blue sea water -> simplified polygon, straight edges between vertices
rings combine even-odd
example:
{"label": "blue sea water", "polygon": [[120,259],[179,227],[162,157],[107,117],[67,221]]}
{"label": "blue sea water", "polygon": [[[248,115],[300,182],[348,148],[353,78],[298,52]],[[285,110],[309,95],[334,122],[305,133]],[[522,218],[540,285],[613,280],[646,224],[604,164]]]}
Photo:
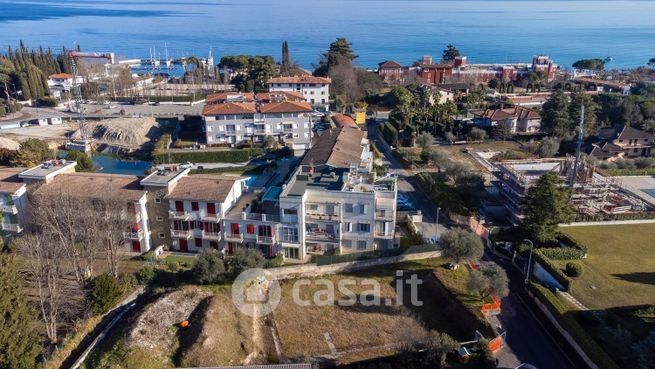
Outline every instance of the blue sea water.
{"label": "blue sea water", "polygon": [[446,44],[453,43],[472,61],[481,63],[530,61],[533,54],[542,53],[549,55],[565,67],[580,58],[605,57],[610,55],[615,59],[609,66],[617,68],[645,65],[649,58],[655,57],[655,1],[522,1],[374,0],[121,0],[42,0],[14,1],[0,0],[0,46],[15,45],[22,39],[29,47],[48,46],[54,48],[80,46],[89,51],[112,51],[127,58],[148,57],[150,48],[154,46],[163,57],[165,43],[171,57],[194,55],[206,56],[211,47],[215,57],[244,53],[273,55],[279,59],[282,41],[289,40],[292,59],[309,68],[318,61],[321,52],[337,37],[347,37],[353,44],[360,65],[373,68],[381,61],[392,59],[407,64],[419,59],[423,54],[439,55]]}

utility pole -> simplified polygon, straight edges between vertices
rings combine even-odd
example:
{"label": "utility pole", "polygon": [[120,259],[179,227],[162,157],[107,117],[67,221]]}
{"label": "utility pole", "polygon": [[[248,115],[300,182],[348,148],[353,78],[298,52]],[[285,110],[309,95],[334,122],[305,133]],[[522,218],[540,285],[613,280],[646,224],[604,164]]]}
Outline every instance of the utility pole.
{"label": "utility pole", "polygon": [[578,141],[577,145],[576,156],[569,185],[572,189],[574,185],[577,177],[578,164],[580,159],[581,153],[581,149],[584,133],[584,121],[585,109],[584,104],[581,104],[581,113],[579,129],[578,136]]}

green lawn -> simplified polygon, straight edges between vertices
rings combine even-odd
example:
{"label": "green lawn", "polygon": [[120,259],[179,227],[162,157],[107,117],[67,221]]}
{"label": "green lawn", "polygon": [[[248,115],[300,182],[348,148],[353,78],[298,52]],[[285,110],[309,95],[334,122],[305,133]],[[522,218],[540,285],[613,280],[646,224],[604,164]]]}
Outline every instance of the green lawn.
{"label": "green lawn", "polygon": [[563,228],[563,232],[567,234],[588,247],[588,257],[582,261],[585,269],[583,276],[575,281],[573,285],[573,295],[584,304],[592,309],[602,309],[651,303],[655,303],[655,224],[642,224],[640,225],[611,225]]}

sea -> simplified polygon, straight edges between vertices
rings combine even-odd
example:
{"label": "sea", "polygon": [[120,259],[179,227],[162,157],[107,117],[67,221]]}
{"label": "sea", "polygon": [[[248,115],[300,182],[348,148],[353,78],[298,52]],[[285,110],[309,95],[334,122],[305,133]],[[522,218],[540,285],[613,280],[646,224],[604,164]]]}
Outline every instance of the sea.
{"label": "sea", "polygon": [[351,42],[360,66],[374,68],[382,61],[395,60],[407,65],[428,54],[438,58],[447,44],[452,43],[474,63],[530,62],[533,54],[547,54],[564,68],[581,58],[613,58],[607,67],[620,68],[642,66],[655,56],[655,1],[548,1],[526,0],[507,1],[387,0],[86,0],[36,0],[14,1],[0,0],[0,47],[15,46],[22,40],[29,47],[72,48],[78,45],[85,51],[110,51],[125,59],[148,58],[152,50],[162,59],[167,51],[171,58],[190,56],[207,57],[211,51],[216,62],[224,55],[247,54],[272,55],[279,61],[282,41],[288,40],[292,59],[303,67],[311,68],[317,64],[321,54],[336,37],[345,37]]}

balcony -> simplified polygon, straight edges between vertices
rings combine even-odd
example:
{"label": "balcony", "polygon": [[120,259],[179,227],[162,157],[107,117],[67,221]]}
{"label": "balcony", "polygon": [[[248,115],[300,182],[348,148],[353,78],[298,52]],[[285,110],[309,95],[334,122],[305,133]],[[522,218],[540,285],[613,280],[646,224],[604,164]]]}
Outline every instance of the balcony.
{"label": "balcony", "polygon": [[15,205],[5,204],[1,205],[0,204],[0,208],[3,213],[7,213],[16,215],[17,213],[18,215],[18,210]]}
{"label": "balcony", "polygon": [[327,214],[311,213],[307,213],[306,216],[307,219],[315,220],[328,221],[339,221],[339,215],[335,214]]}
{"label": "balcony", "polygon": [[309,229],[306,233],[306,238],[314,240],[327,241],[334,242],[338,240],[338,235],[334,233],[330,233],[324,230],[319,230],[309,231]]}
{"label": "balcony", "polygon": [[243,234],[238,234],[226,233],[224,239],[229,242],[243,242],[244,239]]}
{"label": "balcony", "polygon": [[254,134],[259,135],[263,135],[272,133],[268,130],[264,129],[255,129],[254,132]]}
{"label": "balcony", "polygon": [[175,238],[188,239],[190,239],[192,235],[192,232],[188,230],[171,230],[171,236]]}
{"label": "balcony", "polygon": [[225,130],[225,135],[228,136],[234,136],[238,133],[237,132],[236,130],[227,130],[226,132]]}
{"label": "balcony", "polygon": [[191,213],[182,211],[171,211],[173,210],[169,211],[169,217],[170,219],[186,221],[190,219],[191,217]]}
{"label": "balcony", "polygon": [[19,233],[23,231],[23,228],[19,225],[18,224],[2,223],[1,225],[1,229],[4,231]]}
{"label": "balcony", "polygon": [[143,230],[138,230],[140,231],[132,232],[124,232],[124,238],[130,240],[139,240],[143,238]]}
{"label": "balcony", "polygon": [[217,214],[202,214],[201,219],[203,222],[214,223],[218,223],[220,220],[220,216]]}
{"label": "balcony", "polygon": [[202,237],[205,239],[215,241],[220,241],[222,238],[222,234],[219,232],[209,232],[203,231],[202,233]]}
{"label": "balcony", "polygon": [[273,238],[269,236],[257,236],[257,243],[262,244],[273,244],[274,242]]}
{"label": "balcony", "polygon": [[392,238],[393,236],[393,235],[388,233],[375,231],[375,237],[380,238]]}
{"label": "balcony", "polygon": [[393,211],[391,210],[377,210],[375,214],[376,219],[389,220],[393,220]]}

